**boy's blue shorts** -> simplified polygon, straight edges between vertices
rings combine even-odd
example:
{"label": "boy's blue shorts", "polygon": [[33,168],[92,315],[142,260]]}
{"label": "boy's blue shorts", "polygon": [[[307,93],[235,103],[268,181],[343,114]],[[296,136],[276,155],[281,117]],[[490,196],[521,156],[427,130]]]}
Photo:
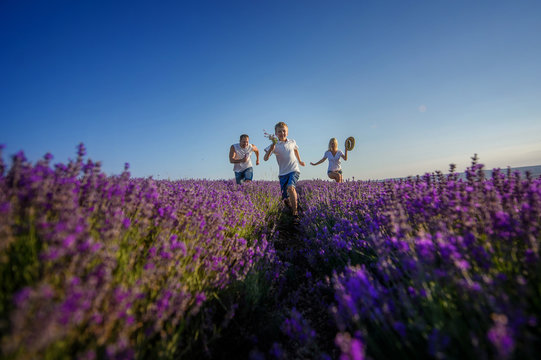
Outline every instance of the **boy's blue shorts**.
{"label": "boy's blue shorts", "polygon": [[296,184],[299,178],[300,174],[300,172],[298,172],[294,171],[285,175],[279,176],[280,186],[281,187],[282,199],[284,199],[288,198],[287,189],[290,186],[296,187]]}
{"label": "boy's blue shorts", "polygon": [[240,184],[245,181],[252,181],[253,177],[253,168],[251,167],[248,168],[240,172],[235,172],[236,183],[239,184]]}

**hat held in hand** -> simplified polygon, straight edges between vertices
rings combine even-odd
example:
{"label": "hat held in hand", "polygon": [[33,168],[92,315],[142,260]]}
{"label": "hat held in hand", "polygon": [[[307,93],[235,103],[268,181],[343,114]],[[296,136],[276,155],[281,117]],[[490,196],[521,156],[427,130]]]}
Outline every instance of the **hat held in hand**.
{"label": "hat held in hand", "polygon": [[355,141],[354,137],[351,136],[347,138],[345,142],[345,146],[346,150],[350,151],[353,150],[353,149],[355,145]]}

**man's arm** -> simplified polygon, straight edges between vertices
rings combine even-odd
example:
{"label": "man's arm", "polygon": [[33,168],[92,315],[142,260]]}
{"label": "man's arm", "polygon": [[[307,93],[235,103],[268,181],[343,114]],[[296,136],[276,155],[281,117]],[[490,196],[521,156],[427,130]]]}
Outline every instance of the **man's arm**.
{"label": "man's arm", "polygon": [[248,159],[246,155],[243,159],[236,159],[236,153],[233,145],[231,145],[229,155],[229,161],[234,164],[237,163],[242,163],[247,161]]}
{"label": "man's arm", "polygon": [[304,162],[300,160],[300,156],[298,150],[299,149],[294,149],[294,153],[298,161],[301,166],[305,166],[305,163]]}

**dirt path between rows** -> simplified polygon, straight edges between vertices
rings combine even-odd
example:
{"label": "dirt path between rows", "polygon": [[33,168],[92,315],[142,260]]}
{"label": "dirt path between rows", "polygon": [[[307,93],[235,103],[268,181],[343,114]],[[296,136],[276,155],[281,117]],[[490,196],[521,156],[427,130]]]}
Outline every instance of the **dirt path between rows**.
{"label": "dirt path between rows", "polygon": [[[275,240],[270,244],[276,251],[274,263],[266,263],[268,271],[260,271],[247,277],[241,284],[241,291],[233,290],[228,303],[237,306],[234,317],[221,334],[219,339],[215,340],[206,354],[213,359],[273,359],[277,358],[290,359],[311,359],[316,355],[328,354],[332,359],[339,356],[333,340],[336,334],[336,329],[329,312],[329,305],[333,300],[334,293],[328,287],[321,285],[325,280],[310,275],[321,273],[320,269],[313,269],[308,260],[307,253],[315,250],[307,248],[306,236],[301,225],[295,223],[290,211],[285,208],[278,216],[271,238]],[[313,330],[314,337],[306,341],[301,341],[284,330],[284,323],[291,318],[294,311],[301,314],[305,325],[303,332]],[[227,295],[221,294],[225,305]],[[302,207],[299,212],[302,224]],[[271,272],[275,277],[269,280]]]}

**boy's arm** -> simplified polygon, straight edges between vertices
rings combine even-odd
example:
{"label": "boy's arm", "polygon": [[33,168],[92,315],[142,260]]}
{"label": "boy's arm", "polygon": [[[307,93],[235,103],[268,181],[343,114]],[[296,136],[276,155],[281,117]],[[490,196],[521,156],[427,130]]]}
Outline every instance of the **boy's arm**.
{"label": "boy's arm", "polygon": [[252,143],[252,148],[254,152],[256,155],[256,165],[259,165],[260,161],[259,160],[259,152],[258,148],[254,145]]}
{"label": "boy's arm", "polygon": [[274,150],[275,146],[274,142],[268,149],[269,150],[265,149],[264,161],[267,161]]}
{"label": "boy's arm", "polygon": [[345,161],[347,161],[347,157],[348,151],[346,148],[345,153],[345,154],[341,156],[344,160]]}
{"label": "boy's arm", "polygon": [[232,164],[245,162],[248,160],[246,156],[242,159],[236,159],[236,153],[233,145],[231,145],[229,155],[229,159],[230,163],[234,163]]}
{"label": "boy's arm", "polygon": [[294,149],[294,153],[298,161],[301,166],[305,166],[305,163],[304,162],[300,160],[300,156],[298,150],[299,149]]}
{"label": "boy's arm", "polygon": [[325,157],[323,158],[317,162],[316,163],[310,162],[310,164],[314,166],[318,165],[322,163],[327,159]]}

